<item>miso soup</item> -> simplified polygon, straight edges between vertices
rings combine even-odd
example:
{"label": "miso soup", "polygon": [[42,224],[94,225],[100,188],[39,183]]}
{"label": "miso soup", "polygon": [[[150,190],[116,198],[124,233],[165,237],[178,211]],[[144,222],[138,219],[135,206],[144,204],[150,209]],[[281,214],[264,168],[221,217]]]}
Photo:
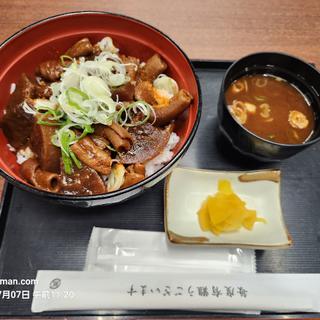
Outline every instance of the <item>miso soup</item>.
{"label": "miso soup", "polygon": [[315,116],[312,107],[305,96],[294,86],[285,80],[281,78],[270,75],[255,74],[253,75],[246,75],[236,80],[230,85],[225,94],[228,107],[230,112],[237,121],[250,131],[265,139],[279,143],[288,144],[298,144],[307,141],[311,136],[315,126]]}

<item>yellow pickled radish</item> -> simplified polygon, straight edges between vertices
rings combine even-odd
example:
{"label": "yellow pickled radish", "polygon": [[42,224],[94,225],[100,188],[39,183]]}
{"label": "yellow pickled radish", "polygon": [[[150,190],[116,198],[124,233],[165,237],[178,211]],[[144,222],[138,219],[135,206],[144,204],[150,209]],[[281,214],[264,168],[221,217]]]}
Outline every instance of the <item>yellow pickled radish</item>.
{"label": "yellow pickled radish", "polygon": [[233,191],[230,181],[226,180],[219,180],[218,183],[218,189],[221,193],[228,194],[232,194],[233,192]]}
{"label": "yellow pickled radish", "polygon": [[236,231],[243,227],[248,230],[252,230],[256,222],[266,223],[265,219],[258,217],[256,211],[246,208],[246,204],[233,190],[230,181],[226,180],[218,180],[218,192],[212,196],[208,196],[206,200],[202,204],[200,209],[198,212],[198,219],[202,231],[210,231],[216,235],[218,235],[224,232],[231,232]]}
{"label": "yellow pickled radish", "polygon": [[210,222],[208,218],[207,209],[207,203],[205,200],[202,205],[198,213],[199,217],[199,220],[202,231],[210,231]]}

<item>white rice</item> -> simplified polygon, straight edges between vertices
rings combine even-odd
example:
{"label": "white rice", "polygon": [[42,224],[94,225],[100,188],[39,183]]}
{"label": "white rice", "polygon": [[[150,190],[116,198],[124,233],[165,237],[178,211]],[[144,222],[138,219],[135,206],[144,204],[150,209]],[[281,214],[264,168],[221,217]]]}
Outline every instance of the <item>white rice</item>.
{"label": "white rice", "polygon": [[20,149],[17,153],[16,155],[17,159],[17,163],[20,164],[21,164],[27,160],[36,156],[34,154],[32,151],[29,147],[24,148],[26,149]]}
{"label": "white rice", "polygon": [[168,162],[171,160],[174,154],[172,151],[180,140],[179,136],[176,133],[172,132],[170,136],[169,140],[166,146],[162,152],[156,157],[149,161],[145,164],[146,177],[150,176],[151,175],[160,169]]}

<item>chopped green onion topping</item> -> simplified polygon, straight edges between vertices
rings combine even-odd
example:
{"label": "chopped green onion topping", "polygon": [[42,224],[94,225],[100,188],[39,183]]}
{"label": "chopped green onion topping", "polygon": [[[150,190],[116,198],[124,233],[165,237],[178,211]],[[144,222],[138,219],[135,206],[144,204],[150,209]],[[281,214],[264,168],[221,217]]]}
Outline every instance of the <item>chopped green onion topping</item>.
{"label": "chopped green onion topping", "polygon": [[64,115],[63,111],[59,110],[55,110],[47,108],[48,109],[41,109],[43,110],[47,110],[46,112],[42,113],[37,113],[39,114],[37,122],[37,124],[51,126],[62,126],[66,124],[66,120],[62,120],[62,118]]}
{"label": "chopped green onion topping", "polygon": [[67,55],[61,55],[60,58],[61,65],[65,67],[66,65],[67,67],[66,60],[73,61],[73,58]]}
{"label": "chopped green onion topping", "polygon": [[81,169],[82,168],[82,164],[81,163],[77,158],[73,152],[69,149],[69,153],[71,158],[76,165],[78,169]]}
{"label": "chopped green onion topping", "polygon": [[72,163],[71,158],[75,162],[77,166],[80,165],[81,167],[81,164],[74,154],[70,149],[70,145],[75,142],[76,142],[76,134],[66,126],[66,127],[58,131],[58,135],[60,140],[62,159],[63,159],[65,172],[68,174],[72,174]]}
{"label": "chopped green onion topping", "polygon": [[68,100],[68,104],[73,107],[80,111],[85,112],[85,110],[81,108],[81,105],[84,101],[89,99],[88,95],[79,89],[78,89],[74,87],[70,87],[70,88],[66,90],[66,96]]}
{"label": "chopped green onion topping", "polygon": [[82,133],[77,139],[79,140],[85,137],[86,135],[94,132],[94,129],[89,125],[84,125],[84,129]]}
{"label": "chopped green onion topping", "polygon": [[71,174],[72,172],[72,162],[70,157],[63,152],[61,152],[62,158],[64,165],[64,169],[67,174]]}
{"label": "chopped green onion topping", "polygon": [[[67,121],[67,124],[60,129],[58,129],[51,139],[52,144],[56,146],[61,148],[61,152],[62,158],[64,165],[64,169],[67,174],[72,174],[72,163],[76,164],[77,168],[81,169],[82,165],[70,148],[70,146],[87,135],[89,133],[93,133],[94,129],[89,125],[80,126],[69,121]],[[77,134],[70,128],[74,128],[80,130],[84,130],[80,136],[75,135]]]}
{"label": "chopped green onion topping", "polygon": [[[131,127],[142,125],[146,123],[149,119],[152,113],[154,117],[154,120],[156,116],[155,112],[152,106],[144,101],[136,101],[127,106],[123,106],[118,112],[117,121],[120,125],[124,126]],[[136,118],[142,116],[143,118],[142,120],[136,121]],[[127,121],[130,120],[130,122]]]}
{"label": "chopped green onion topping", "polygon": [[109,145],[107,145],[107,147],[110,151],[117,152],[114,148]]}

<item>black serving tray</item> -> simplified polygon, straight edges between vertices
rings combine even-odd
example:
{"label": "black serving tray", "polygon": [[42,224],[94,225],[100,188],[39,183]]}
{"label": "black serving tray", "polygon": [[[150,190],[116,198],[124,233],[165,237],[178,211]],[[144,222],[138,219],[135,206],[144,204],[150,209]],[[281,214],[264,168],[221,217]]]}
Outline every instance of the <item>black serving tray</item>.
{"label": "black serving tray", "polygon": [[[93,226],[129,229],[136,229],[160,231],[164,230],[163,213],[163,181],[153,188],[146,191],[142,196],[114,206],[93,208],[88,209],[67,207],[49,202],[29,193],[7,185],[2,203],[0,219],[0,279],[35,279],[37,270],[83,270],[88,241]],[[203,111],[198,131],[192,144],[184,158],[180,162],[180,166],[227,170],[245,170],[275,167],[282,170],[281,192],[282,206],[287,226],[294,242],[293,248],[281,250],[257,251],[257,272],[288,273],[320,273],[320,142],[292,158],[276,164],[264,164],[244,157],[234,150],[224,138],[219,135],[217,128],[217,101],[222,77],[231,62],[203,61],[193,61],[201,85],[203,102]],[[196,317],[201,314],[179,311],[144,311],[102,312],[49,312],[41,315],[100,315],[167,316],[171,315]],[[0,316],[31,316],[31,299],[0,299]],[[29,290],[32,296],[32,286],[0,286],[0,290]],[[294,315],[276,315],[268,314],[268,317],[294,317]],[[302,315],[298,317],[311,317],[316,315]]]}

